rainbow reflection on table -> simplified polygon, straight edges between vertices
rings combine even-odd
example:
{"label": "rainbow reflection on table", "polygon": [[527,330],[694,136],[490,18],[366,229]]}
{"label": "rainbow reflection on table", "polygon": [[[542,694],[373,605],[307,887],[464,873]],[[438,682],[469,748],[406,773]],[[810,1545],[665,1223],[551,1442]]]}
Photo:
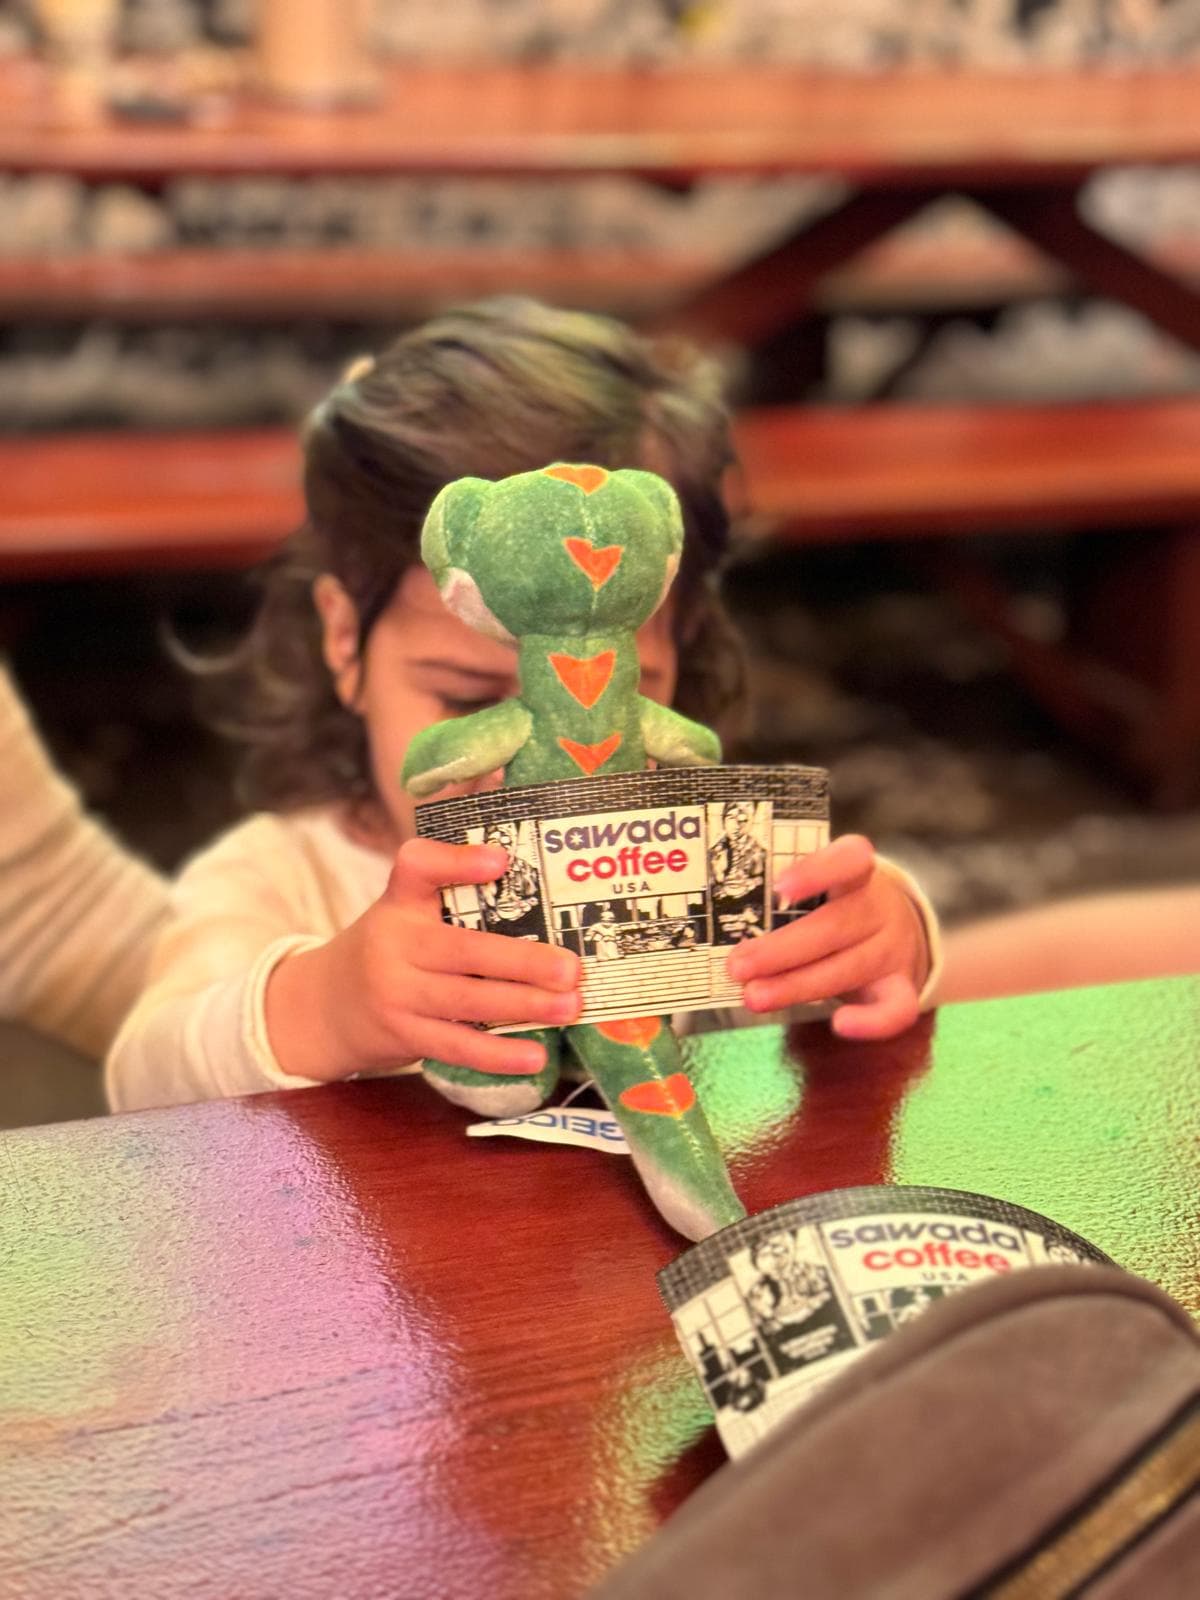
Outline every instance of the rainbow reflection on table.
{"label": "rainbow reflection on table", "polygon": [[[676,1345],[653,1275],[681,1246],[655,1217],[624,1160],[585,1150],[463,1137],[464,1117],[411,1077],[15,1132],[0,1138],[0,1472],[0,1600],[151,1595],[324,1596],[576,1596],[650,1532],[722,1458],[705,1402]],[[849,1183],[922,1182],[1000,1195],[1053,1217],[1200,1311],[1197,1119],[1200,982],[1185,979],[950,1008],[890,1045],[843,1045],[818,1023],[791,1034],[798,1074],[776,1028],[714,1034],[694,1044],[694,1072],[744,1198],[755,1211],[793,1195]]]}

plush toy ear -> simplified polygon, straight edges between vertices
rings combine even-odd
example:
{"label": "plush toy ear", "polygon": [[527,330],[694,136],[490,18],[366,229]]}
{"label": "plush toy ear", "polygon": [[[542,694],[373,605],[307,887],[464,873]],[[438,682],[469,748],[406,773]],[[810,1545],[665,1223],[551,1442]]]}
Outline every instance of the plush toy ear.
{"label": "plush toy ear", "polygon": [[677,554],[681,551],[684,539],[684,528],[681,509],[677,494],[668,482],[655,473],[636,469],[629,469],[622,473],[659,512],[662,520],[660,531],[667,533],[669,553]]}
{"label": "plush toy ear", "polygon": [[449,568],[467,566],[465,558],[467,544],[486,495],[494,486],[489,480],[467,476],[445,485],[435,498],[425,519],[421,541],[421,557],[440,588]]}
{"label": "plush toy ear", "polygon": [[491,637],[512,643],[512,635],[489,608],[471,571],[471,539],[486,498],[497,487],[493,482],[479,478],[463,478],[446,485],[436,497],[426,517],[421,540],[422,558],[436,583],[443,602],[452,613],[469,626]]}

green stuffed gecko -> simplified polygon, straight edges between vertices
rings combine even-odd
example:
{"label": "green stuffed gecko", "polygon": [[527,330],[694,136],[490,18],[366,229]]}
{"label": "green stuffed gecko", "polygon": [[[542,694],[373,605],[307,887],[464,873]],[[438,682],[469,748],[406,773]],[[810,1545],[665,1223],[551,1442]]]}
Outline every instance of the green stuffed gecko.
{"label": "green stuffed gecko", "polygon": [[[506,787],[644,769],[650,759],[661,765],[708,765],[720,761],[720,742],[710,730],[640,695],[636,631],[662,605],[678,567],[684,534],[678,499],[668,483],[648,471],[559,464],[493,482],[469,477],[447,485],[437,496],[424,523],[421,554],[450,610],[476,630],[518,646],[519,694],[497,705],[431,726],[411,741],[402,780],[417,799],[503,768]],[[536,1076],[516,1078],[425,1062],[425,1077],[452,1101],[492,1117],[531,1112],[545,1100],[557,1081],[564,1042],[584,1065],[619,1123],[646,1189],[663,1216],[683,1235],[697,1240],[745,1215],[682,1062],[669,1018],[652,1017],[529,1031],[547,1047],[547,1066]]]}

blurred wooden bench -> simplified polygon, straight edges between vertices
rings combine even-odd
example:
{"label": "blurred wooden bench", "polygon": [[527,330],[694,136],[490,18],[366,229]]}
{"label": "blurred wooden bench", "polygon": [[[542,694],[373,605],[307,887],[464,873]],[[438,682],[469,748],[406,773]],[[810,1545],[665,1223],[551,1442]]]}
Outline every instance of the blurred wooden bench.
{"label": "blurred wooden bench", "polygon": [[242,429],[214,432],[156,434],[115,431],[0,440],[0,579],[60,578],[161,570],[234,568],[246,566],[270,554],[302,519],[299,446],[294,432],[286,429]]}
{"label": "blurred wooden bench", "polygon": [[[180,178],[398,175],[531,181],[615,177],[676,190],[712,180],[819,175],[846,186],[845,198],[747,262],[707,262],[605,250],[578,257],[538,251],[527,265],[485,252],[330,252],[299,252],[293,266],[279,252],[238,251],[226,266],[204,252],[181,250],[150,258],[13,261],[0,276],[0,308],[13,315],[94,307],[136,316],[142,307],[190,314],[307,305],[312,315],[365,305],[377,309],[440,286],[446,294],[509,285],[595,305],[602,295],[663,303],[658,321],[704,335],[753,345],[787,327],[825,296],[858,292],[852,262],[945,194],[966,194],[1028,243],[1001,235],[988,264],[934,248],[924,259],[938,280],[969,296],[986,275],[1060,285],[1062,271],[1138,307],[1179,337],[1195,343],[1195,296],[1177,285],[1196,263],[1188,240],[1151,259],[1105,239],[1075,213],[1077,193],[1095,173],[1121,165],[1167,166],[1200,161],[1200,121],[1194,113],[1200,74],[1193,66],[1132,72],[902,70],[858,75],[766,64],[630,69],[557,62],[549,65],[395,66],[382,75],[380,100],[358,111],[300,113],[237,94],[195,124],[149,125],[112,116],[80,129],[55,125],[44,67],[27,56],[0,62],[0,173],[59,174],[86,185],[114,181],[157,190]],[[873,276],[896,292],[895,258],[884,255]]]}
{"label": "blurred wooden bench", "polygon": [[[1168,400],[1041,406],[873,406],[842,410],[782,407],[745,413],[738,422],[743,502],[756,537],[801,542],[880,538],[922,542],[913,553],[926,573],[950,592],[976,621],[1004,639],[1015,672],[1062,723],[1139,777],[1157,803],[1170,808],[1193,798],[1200,784],[1200,396]],[[945,543],[949,535],[1067,534],[1083,530],[1128,532],[1067,639],[1046,641],[1025,631],[1014,603],[982,562]]]}
{"label": "blurred wooden bench", "polygon": [[[1140,523],[1167,526],[1200,518],[1200,396],[1161,400],[1038,406],[962,405],[762,408],[745,411],[734,421],[742,488],[734,490],[757,536],[813,541],[1123,527]],[[270,551],[301,518],[299,446],[291,429],[262,428],[156,434],[118,431],[0,438],[0,578],[134,567],[241,565]]]}
{"label": "blurred wooden bench", "polygon": [[[11,262],[0,273],[0,308],[13,315],[388,314],[400,301],[518,286],[575,303],[623,305],[652,326],[755,348],[789,336],[799,320],[862,289],[864,271],[894,300],[906,272],[895,231],[947,194],[965,195],[1007,227],[989,271],[1027,285],[1075,283],[1139,310],[1175,339],[1200,349],[1200,301],[1191,249],[1149,255],[1094,230],[1078,206],[1082,186],[1107,167],[1181,165],[1200,161],[1199,73],[1194,66],[1127,73],[902,71],[850,75],[767,65],[624,70],[572,64],[394,68],[375,105],[325,116],[282,110],[248,94],[196,125],[150,127],[109,117],[85,129],[55,127],[37,63],[0,62],[0,173],[59,173],[86,185],[115,180],[157,191],[179,177],[386,175],[527,180],[617,177],[677,190],[705,181],[819,174],[843,185],[842,201],[741,264],[595,258],[573,264],[551,253],[484,284],[475,262],[446,256],[265,259],[265,252],[235,252],[223,263],[195,250],[113,261]],[[1200,577],[1190,579],[1200,488],[1196,401],[1123,407],[1001,408],[810,412],[789,407],[739,422],[751,524],[789,538],[905,537],[965,531],[1153,527],[1126,593],[1142,614],[1113,629],[1118,656],[1137,625],[1136,671],[1095,675],[1086,662],[1022,636],[980,571],[942,571],[979,615],[1010,634],[1016,665],[1065,718],[1151,774],[1161,796],[1174,799],[1195,777],[1200,738]],[[241,563],[274,546],[299,519],[296,445],[287,433],[0,443],[0,573],[19,575]],[[983,266],[935,247],[925,259],[956,304],[976,303]]]}
{"label": "blurred wooden bench", "polygon": [[1200,396],[1176,399],[1055,405],[879,405],[860,407],[773,407],[746,411],[736,421],[747,509],[763,534],[806,541],[872,538],[919,538],[946,534],[1056,532],[1200,520]]}
{"label": "blurred wooden bench", "polygon": [[[501,292],[528,294],[559,305],[611,311],[632,318],[651,316],[711,279],[721,264],[708,254],[614,247],[594,250],[490,248],[357,249],[358,248],[178,248],[125,254],[90,252],[42,257],[0,256],[0,319],[104,317],[131,323],[173,320],[321,318],[390,323],[416,320],[455,300],[470,300]],[[1200,276],[1200,247],[1194,264]]]}
{"label": "blurred wooden bench", "polygon": [[[424,248],[418,249],[204,247],[0,258],[0,319],[102,317],[133,323],[171,320],[316,318],[395,321],[418,318],[447,303],[502,292],[529,294],[555,304],[610,311],[632,318],[653,317],[712,282],[725,265],[711,253],[659,248]],[[812,286],[810,309],[818,314],[943,312],[1004,305],[1071,292],[1078,284],[1070,272],[1015,236],[985,235],[948,241],[902,230],[874,244]],[[1158,242],[1151,258],[1159,267],[1186,280],[1200,281],[1200,236]]]}
{"label": "blurred wooden bench", "polygon": [[[1005,638],[1017,674],[1066,725],[1139,773],[1164,805],[1182,802],[1200,779],[1200,397],[1145,402],[1032,407],[962,406],[763,409],[743,413],[735,425],[742,466],[729,487],[749,539],[818,542],[875,538],[920,542],[926,566],[980,622]],[[0,441],[0,578],[18,579],[159,570],[241,568],[271,553],[302,520],[299,447],[290,429],[260,429],[188,434],[94,434]],[[1009,600],[981,566],[945,544],[953,535],[1065,534],[1082,529],[1131,530],[1129,564],[1112,583],[1087,644],[1038,640],[1022,630]]]}
{"label": "blurred wooden bench", "polygon": [[[978,532],[1003,533],[1200,524],[1200,397],[1171,400],[1055,406],[966,406],[774,407],[743,412],[734,424],[741,465],[732,490],[754,537],[816,542],[870,538],[921,538]],[[0,439],[0,577],[19,578],[160,568],[242,566],[270,552],[302,518],[299,447],[291,429],[262,428],[164,434],[108,432]]]}

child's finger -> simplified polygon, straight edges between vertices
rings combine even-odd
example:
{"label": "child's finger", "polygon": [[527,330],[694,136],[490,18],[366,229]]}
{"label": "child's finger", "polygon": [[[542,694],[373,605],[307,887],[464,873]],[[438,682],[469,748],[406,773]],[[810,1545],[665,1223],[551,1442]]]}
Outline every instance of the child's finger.
{"label": "child's finger", "polygon": [[808,966],[861,942],[881,930],[882,922],[868,897],[860,894],[830,901],[805,917],[758,939],[743,941],[728,958],[727,969],[734,981],[745,982]]}
{"label": "child's finger", "polygon": [[493,881],[503,874],[508,864],[508,854],[498,846],[473,846],[455,845],[436,840],[419,838],[407,841],[397,852],[384,897],[393,901],[424,901],[440,908],[438,892],[442,887],[463,883],[483,883]]}
{"label": "child's finger", "polygon": [[462,1024],[433,1019],[415,1019],[411,1036],[413,1049],[424,1058],[479,1071],[517,1076],[531,1075],[541,1070],[546,1064],[546,1048],[536,1041],[513,1036],[493,1035]]}
{"label": "child's finger", "polygon": [[581,998],[577,991],[553,992],[526,984],[431,974],[422,980],[420,993],[411,998],[410,1003],[417,1014],[430,1018],[479,1023],[564,1026],[576,1021],[581,1008]]}
{"label": "child's finger", "polygon": [[829,845],[787,868],[774,883],[776,898],[794,904],[824,892],[835,898],[861,886],[869,877],[875,866],[875,849],[864,836],[844,835]]}
{"label": "child's finger", "polygon": [[795,1005],[824,1001],[860,988],[877,979],[886,965],[888,942],[885,934],[876,934],[850,948],[778,976],[754,979],[745,985],[744,1002],[752,1011],[772,1011]]}
{"label": "child's finger", "polygon": [[512,981],[557,991],[578,989],[581,975],[581,962],[573,952],[538,942],[443,925],[422,934],[420,946],[410,957],[412,964],[422,970]]}
{"label": "child's finger", "polygon": [[845,1039],[862,1040],[890,1038],[904,1031],[916,1021],[919,1011],[917,992],[911,979],[900,973],[892,973],[866,986],[866,1001],[847,1003],[838,1009],[831,1020],[833,1031]]}

